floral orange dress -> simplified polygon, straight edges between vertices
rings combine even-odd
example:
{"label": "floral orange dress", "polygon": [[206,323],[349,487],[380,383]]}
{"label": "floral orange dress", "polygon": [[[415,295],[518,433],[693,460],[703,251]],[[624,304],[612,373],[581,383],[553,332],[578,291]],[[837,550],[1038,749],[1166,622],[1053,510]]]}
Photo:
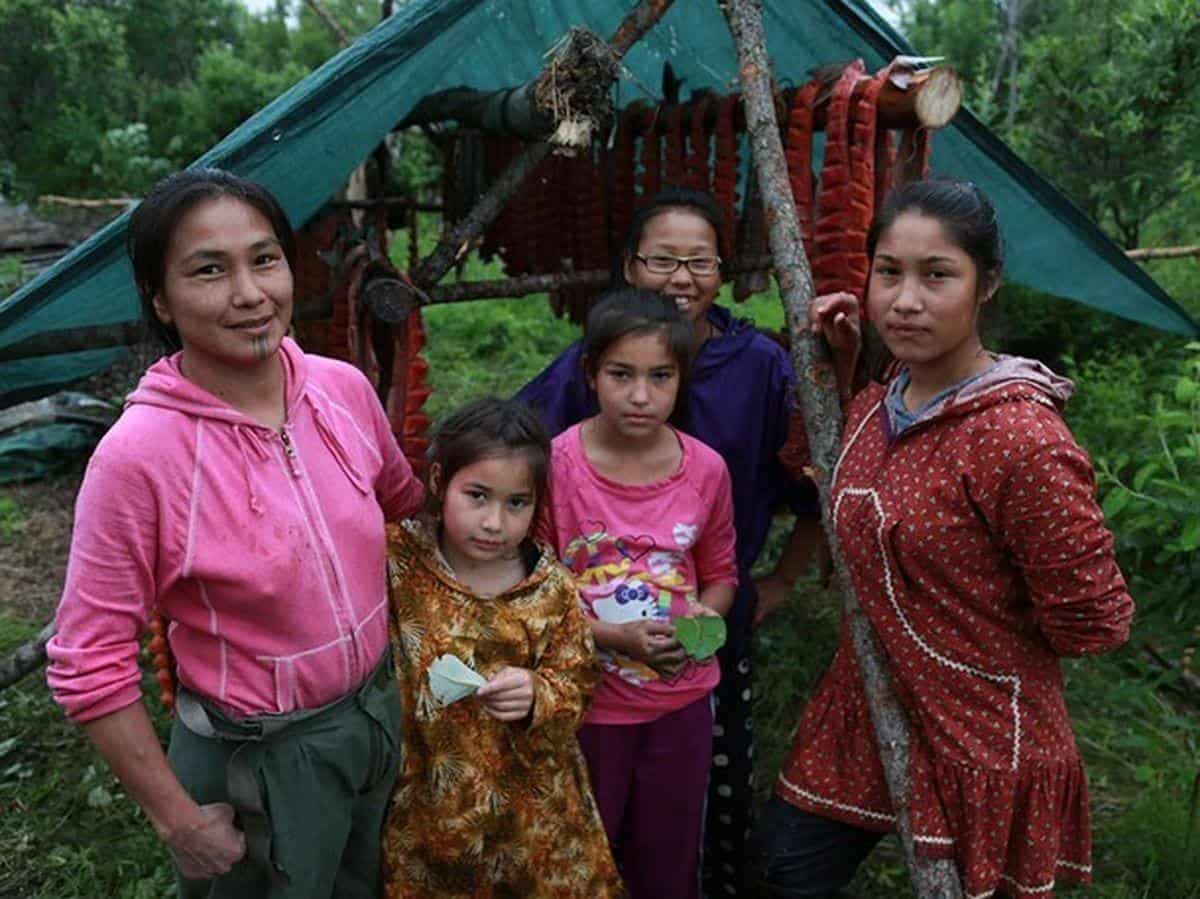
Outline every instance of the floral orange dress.
{"label": "floral orange dress", "polygon": [[[526,897],[603,899],[625,895],[597,811],[575,733],[599,673],[591,635],[570,576],[544,547],[529,577],[496,597],[478,597],[454,577],[426,526],[411,521],[389,527],[389,577],[392,600],[391,636],[404,710],[402,766],[383,837],[387,897]],[[443,708],[433,699],[427,674],[430,664],[442,654],[453,654],[486,678],[507,666],[527,668],[536,674],[533,713],[525,723],[505,723],[490,717],[471,696]]]}

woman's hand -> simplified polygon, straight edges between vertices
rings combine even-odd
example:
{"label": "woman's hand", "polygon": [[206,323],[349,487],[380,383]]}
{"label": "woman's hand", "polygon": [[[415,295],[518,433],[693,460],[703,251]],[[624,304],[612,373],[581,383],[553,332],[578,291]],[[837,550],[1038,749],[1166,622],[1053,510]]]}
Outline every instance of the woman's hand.
{"label": "woman's hand", "polygon": [[675,676],[682,668],[687,660],[686,652],[675,638],[673,625],[669,621],[647,619],[621,624],[622,640],[621,650],[627,655],[647,664],[663,677],[669,678]]}
{"label": "woman's hand", "polygon": [[475,696],[483,700],[485,712],[498,720],[508,722],[521,721],[531,714],[534,700],[534,675],[529,669],[515,667],[504,667],[475,692]]}
{"label": "woman's hand", "polygon": [[846,396],[850,395],[855,368],[861,344],[861,327],[858,298],[847,292],[839,292],[820,296],[814,299],[807,310],[811,332],[823,336],[830,349],[840,394]]}
{"label": "woman's hand", "polygon": [[857,352],[860,340],[859,300],[852,294],[845,291],[820,296],[814,299],[808,309],[809,324],[812,333],[822,335],[835,354],[847,352]]}
{"label": "woman's hand", "polygon": [[188,879],[209,879],[226,873],[245,855],[246,847],[244,834],[234,826],[234,807],[226,802],[198,806],[196,816],[187,824],[176,829],[166,836],[165,840],[182,876]]}
{"label": "woman's hand", "polygon": [[753,626],[758,627],[774,612],[788,603],[792,594],[793,584],[776,572],[757,579],[755,583],[757,598],[753,620]]}

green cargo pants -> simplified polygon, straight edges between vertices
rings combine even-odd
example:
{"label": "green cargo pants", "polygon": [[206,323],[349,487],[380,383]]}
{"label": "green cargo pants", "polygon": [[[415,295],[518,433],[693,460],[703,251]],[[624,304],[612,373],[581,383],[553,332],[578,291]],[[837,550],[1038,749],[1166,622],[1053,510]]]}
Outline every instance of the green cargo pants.
{"label": "green cargo pants", "polygon": [[[240,770],[255,777],[269,831],[269,851],[274,873],[248,855],[227,874],[210,880],[179,880],[180,899],[377,899],[381,894],[381,830],[398,769],[401,722],[399,693],[390,664],[383,662],[364,686],[313,716],[291,724],[279,732],[242,741],[199,736],[176,717],[167,756],[180,781],[197,803],[232,802],[227,783],[229,760],[237,751]],[[222,716],[206,705],[212,723],[221,734],[246,725]]]}

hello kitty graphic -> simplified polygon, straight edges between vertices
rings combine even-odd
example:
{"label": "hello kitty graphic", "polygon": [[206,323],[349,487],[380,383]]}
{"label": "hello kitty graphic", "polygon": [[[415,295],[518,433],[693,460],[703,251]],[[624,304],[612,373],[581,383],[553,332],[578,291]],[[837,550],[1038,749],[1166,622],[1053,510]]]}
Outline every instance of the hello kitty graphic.
{"label": "hello kitty graphic", "polygon": [[669,608],[662,609],[655,593],[645,582],[629,582],[618,584],[609,596],[592,602],[593,611],[600,620],[611,623],[622,623],[639,620],[665,617],[669,616]]}
{"label": "hello kitty graphic", "polygon": [[686,523],[680,522],[675,524],[673,531],[673,536],[676,543],[681,549],[686,550],[694,545],[699,531],[698,525],[691,523]]}

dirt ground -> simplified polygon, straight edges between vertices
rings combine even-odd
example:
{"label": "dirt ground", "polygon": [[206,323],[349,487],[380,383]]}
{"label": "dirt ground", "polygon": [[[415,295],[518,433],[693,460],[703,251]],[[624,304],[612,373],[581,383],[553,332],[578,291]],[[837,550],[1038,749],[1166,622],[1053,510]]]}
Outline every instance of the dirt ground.
{"label": "dirt ground", "polygon": [[[75,497],[82,478],[85,459],[71,469],[40,481],[0,487],[0,500],[9,499],[17,506],[13,518],[0,519],[0,613],[8,612],[40,624],[49,620],[56,609],[64,581],[72,528]],[[129,358],[71,389],[94,395],[117,403],[134,387],[141,373],[158,354],[153,346],[133,347]]]}
{"label": "dirt ground", "polygon": [[81,470],[32,483],[0,488],[0,496],[14,500],[21,516],[14,526],[15,533],[3,532],[0,538],[0,609],[33,621],[46,622],[53,615],[62,589],[70,541],[75,496],[82,476]]}

